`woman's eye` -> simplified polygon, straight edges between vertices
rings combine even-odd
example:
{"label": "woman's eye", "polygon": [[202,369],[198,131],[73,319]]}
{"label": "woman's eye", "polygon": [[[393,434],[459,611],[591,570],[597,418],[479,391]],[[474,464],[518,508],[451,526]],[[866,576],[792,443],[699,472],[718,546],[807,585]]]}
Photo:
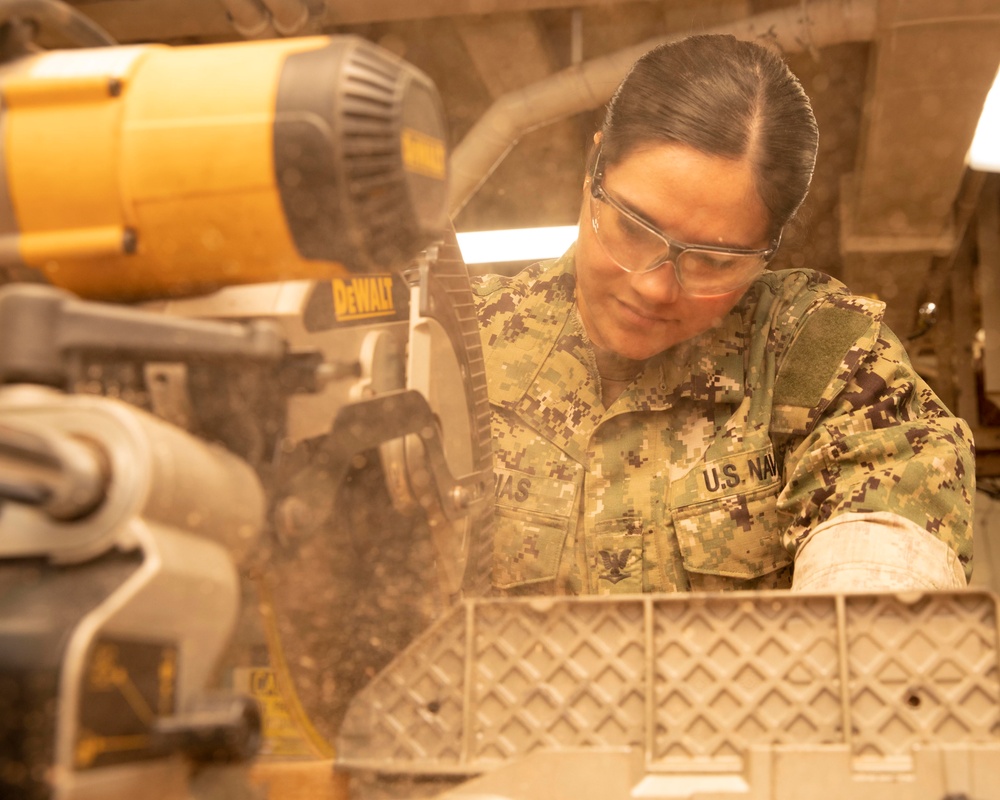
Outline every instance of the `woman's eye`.
{"label": "woman's eye", "polygon": [[651,236],[650,232],[637,222],[622,214],[618,213],[618,225],[621,235],[635,241],[639,242],[648,240]]}
{"label": "woman's eye", "polygon": [[735,265],[735,260],[732,256],[696,251],[688,251],[686,254],[686,259],[690,268],[694,268],[706,272],[718,272],[732,269]]}

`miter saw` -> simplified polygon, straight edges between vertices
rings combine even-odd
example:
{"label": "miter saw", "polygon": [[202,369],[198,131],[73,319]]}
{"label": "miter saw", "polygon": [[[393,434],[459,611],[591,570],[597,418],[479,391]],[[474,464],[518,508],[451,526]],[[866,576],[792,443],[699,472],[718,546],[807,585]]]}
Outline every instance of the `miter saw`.
{"label": "miter saw", "polygon": [[[98,46],[88,26],[60,30],[88,47],[40,52],[30,14],[54,6],[44,3],[0,3],[0,794],[5,798],[213,797],[210,786],[260,746],[259,706],[235,692],[238,670],[264,669],[315,753],[326,754],[350,695],[455,598],[484,592],[488,583],[492,475],[484,371],[467,275],[453,237],[447,234],[445,123],[430,80],[391,54],[352,36],[171,48]],[[46,26],[73,14],[35,15]]]}

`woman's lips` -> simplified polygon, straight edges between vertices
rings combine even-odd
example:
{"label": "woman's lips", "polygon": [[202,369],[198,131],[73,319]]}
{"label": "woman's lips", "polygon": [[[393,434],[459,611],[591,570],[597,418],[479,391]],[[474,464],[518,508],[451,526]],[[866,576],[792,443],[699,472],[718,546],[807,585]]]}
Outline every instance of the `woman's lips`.
{"label": "woman's lips", "polygon": [[646,327],[664,323],[670,321],[665,318],[654,313],[634,306],[619,299],[616,299],[622,316],[625,321],[632,324]]}

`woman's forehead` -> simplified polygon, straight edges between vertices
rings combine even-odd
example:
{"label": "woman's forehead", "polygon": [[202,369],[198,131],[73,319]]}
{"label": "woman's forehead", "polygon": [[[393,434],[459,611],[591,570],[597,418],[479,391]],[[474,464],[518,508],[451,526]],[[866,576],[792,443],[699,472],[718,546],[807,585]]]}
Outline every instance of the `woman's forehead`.
{"label": "woman's forehead", "polygon": [[604,165],[604,187],[623,205],[675,239],[695,243],[746,248],[767,247],[769,229],[767,213],[756,189],[752,167],[748,159],[732,159],[708,154],[684,144],[665,142],[634,149],[613,164]]}

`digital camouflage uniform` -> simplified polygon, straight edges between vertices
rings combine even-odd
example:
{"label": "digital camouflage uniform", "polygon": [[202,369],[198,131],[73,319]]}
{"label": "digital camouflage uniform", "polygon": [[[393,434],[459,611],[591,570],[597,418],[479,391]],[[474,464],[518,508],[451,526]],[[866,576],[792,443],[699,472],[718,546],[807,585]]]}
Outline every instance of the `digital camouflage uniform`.
{"label": "digital camouflage uniform", "polygon": [[952,416],[913,369],[899,340],[881,324],[883,303],[849,294],[842,284],[806,269],[763,274],[721,325],[654,358],[607,410],[602,404],[595,360],[576,310],[573,251],[556,261],[538,264],[512,278],[489,276],[475,283],[491,405],[495,453],[497,526],[493,584],[510,593],[601,593],[790,587],[794,555],[819,523],[844,512],[892,512],[913,521],[950,546],[971,574],[971,527],[974,475],[971,435],[966,423]]}

